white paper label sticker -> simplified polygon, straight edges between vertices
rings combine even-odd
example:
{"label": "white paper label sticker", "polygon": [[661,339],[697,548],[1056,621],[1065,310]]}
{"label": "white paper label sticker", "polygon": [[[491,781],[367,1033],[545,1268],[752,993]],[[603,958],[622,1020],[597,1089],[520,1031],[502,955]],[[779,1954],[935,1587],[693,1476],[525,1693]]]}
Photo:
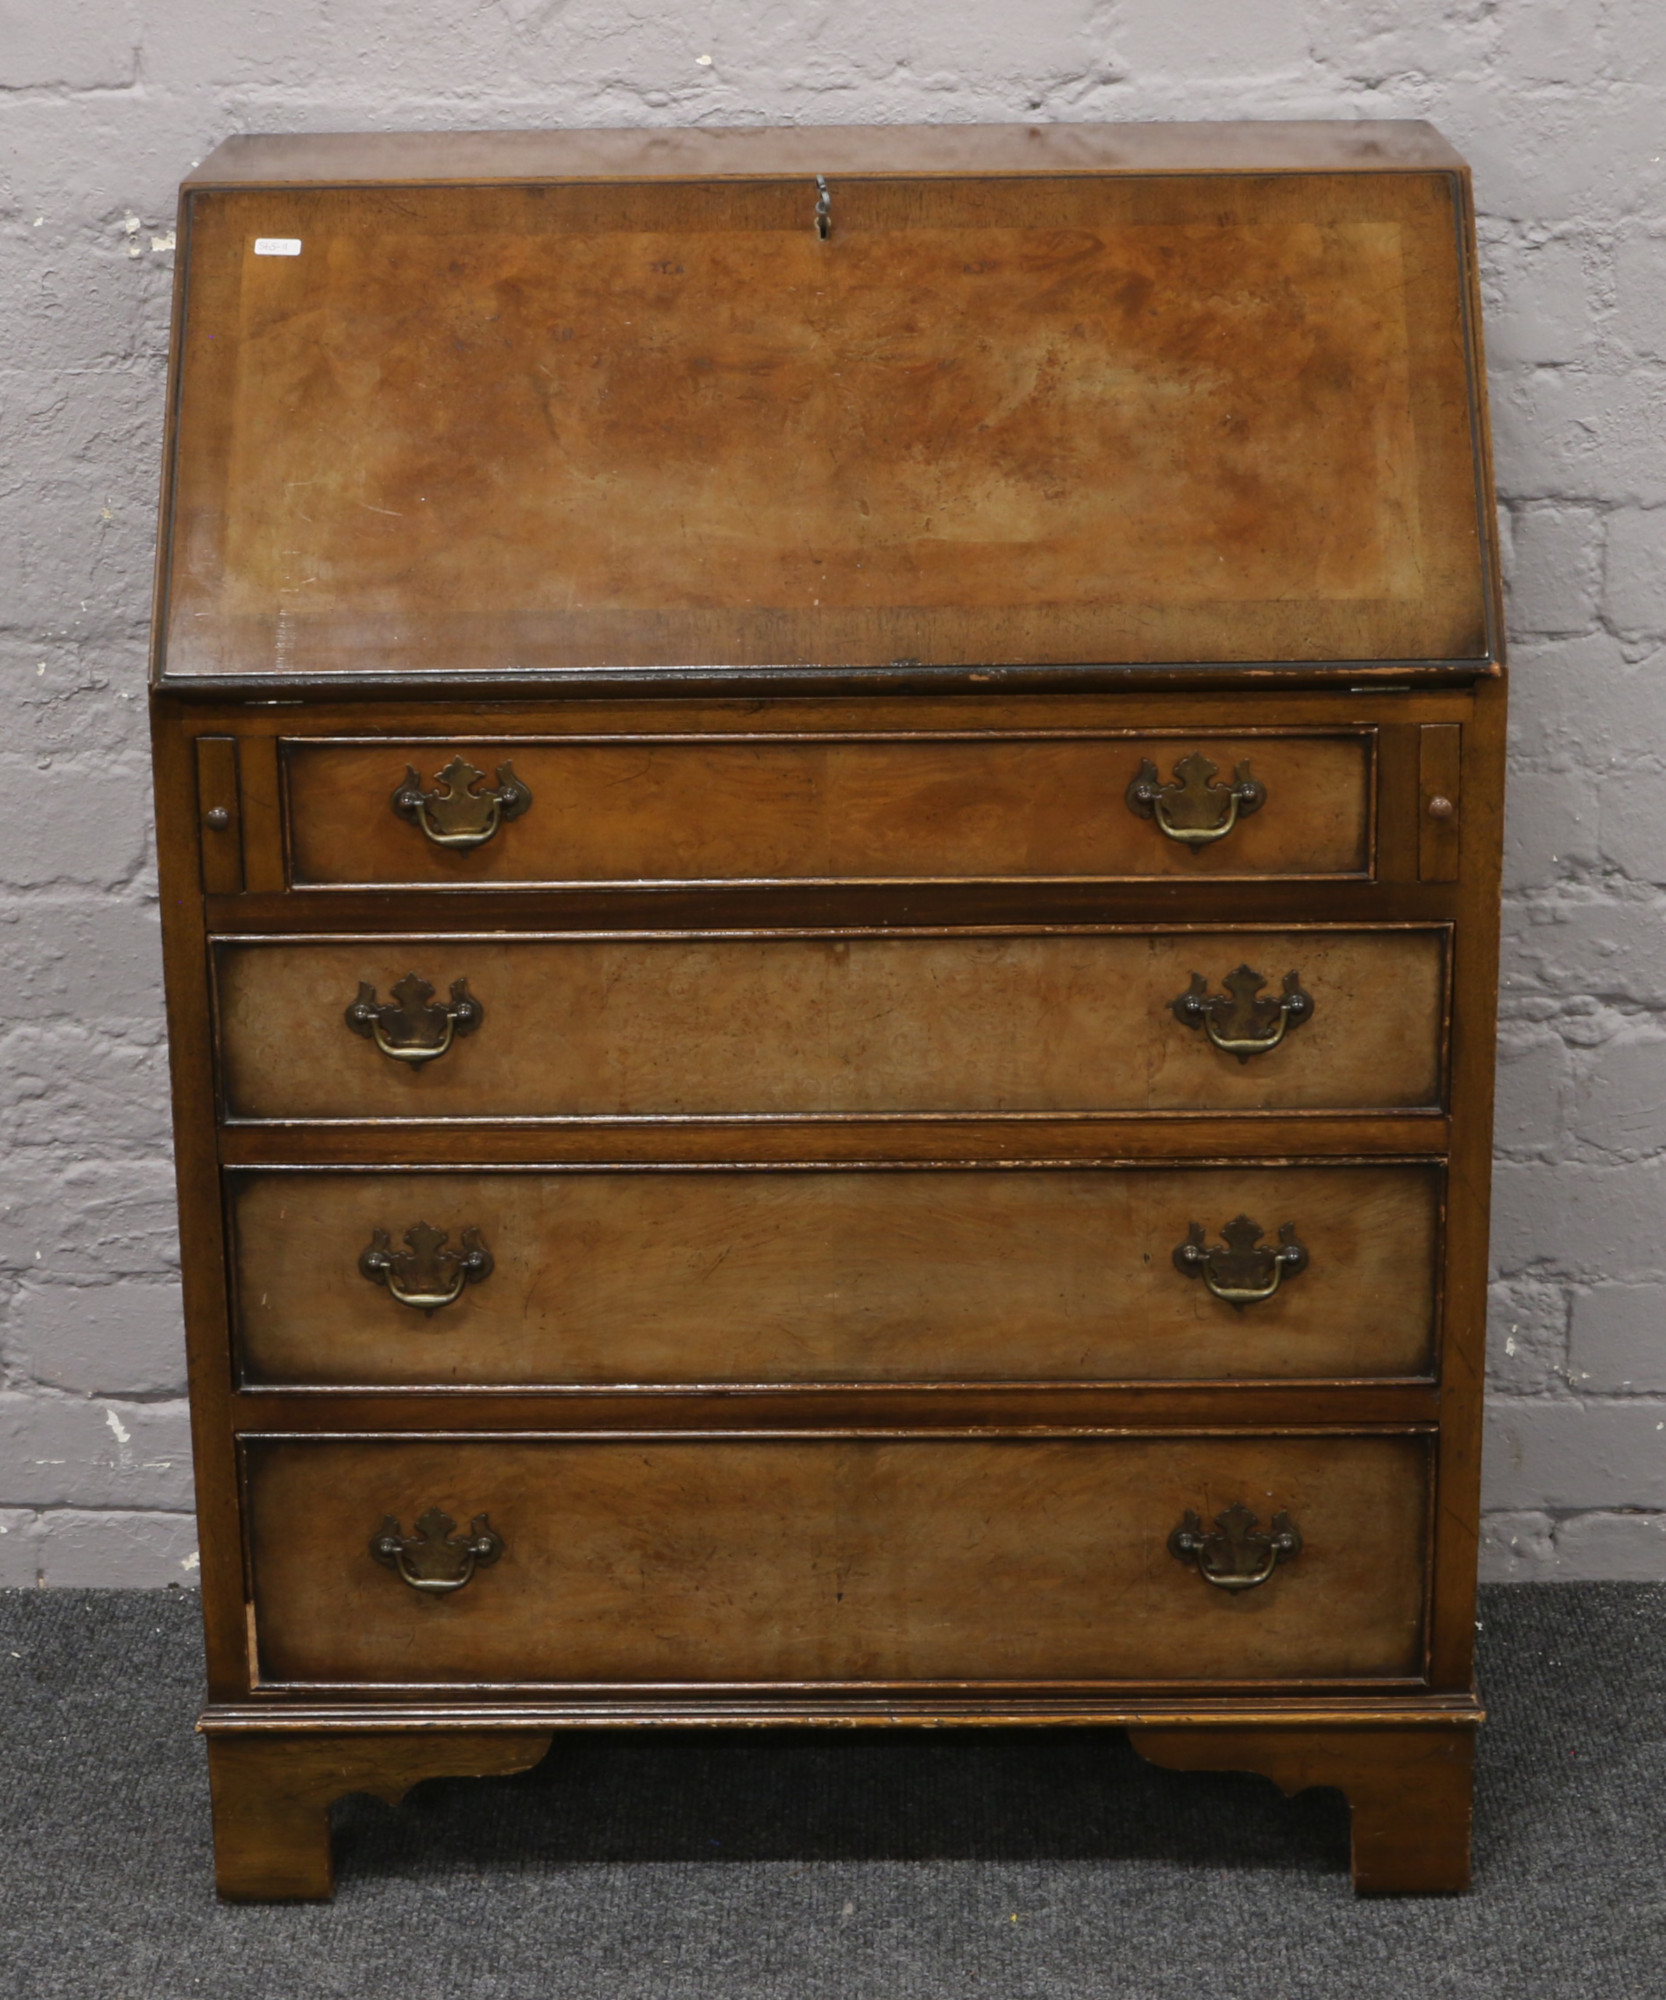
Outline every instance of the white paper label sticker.
{"label": "white paper label sticker", "polygon": [[274,256],[289,257],[300,256],[302,249],[302,241],[297,238],[256,238],[253,246],[254,254],[258,256]]}

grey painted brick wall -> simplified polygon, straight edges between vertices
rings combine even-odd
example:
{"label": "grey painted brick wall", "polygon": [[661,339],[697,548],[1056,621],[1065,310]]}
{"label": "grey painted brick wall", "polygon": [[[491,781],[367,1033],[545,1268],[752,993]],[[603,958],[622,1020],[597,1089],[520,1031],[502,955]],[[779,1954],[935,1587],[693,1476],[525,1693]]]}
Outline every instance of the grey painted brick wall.
{"label": "grey painted brick wall", "polygon": [[177,1584],[194,1573],[142,719],[144,654],[177,176],[232,131],[363,127],[1428,115],[1476,167],[1516,672],[1488,1501],[1492,1575],[1666,1578],[1666,187],[1666,6],[1650,0],[920,0],[710,0],[658,10],[576,0],[0,0],[0,1301],[0,1582]]}

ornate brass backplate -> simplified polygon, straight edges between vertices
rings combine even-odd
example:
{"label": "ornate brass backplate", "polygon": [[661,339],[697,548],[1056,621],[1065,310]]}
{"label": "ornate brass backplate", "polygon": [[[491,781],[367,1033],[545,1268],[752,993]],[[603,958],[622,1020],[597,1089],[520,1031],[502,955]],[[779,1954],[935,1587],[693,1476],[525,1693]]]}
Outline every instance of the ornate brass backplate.
{"label": "ornate brass backplate", "polygon": [[1223,1244],[1206,1245],[1204,1224],[1191,1222],[1186,1240],[1173,1251],[1173,1263],[1186,1277],[1201,1278],[1212,1295],[1238,1308],[1273,1298],[1285,1276],[1294,1277],[1307,1267],[1310,1255],[1296,1237],[1294,1223],[1280,1225],[1277,1247],[1261,1243],[1262,1226],[1242,1214],[1223,1226]]}
{"label": "ornate brass backplate", "polygon": [[473,1033],[485,1018],[482,1005],[469,993],[466,979],[452,982],[448,1003],[434,1003],[434,987],[414,972],[406,975],[393,988],[390,1002],[378,1002],[374,985],[361,982],[356,1000],[345,1010],[345,1022],[354,1033],[373,1040],[385,1056],[416,1066],[445,1055],[455,1038]]}
{"label": "ornate brass backplate", "polygon": [[1264,1584],[1278,1565],[1290,1561],[1302,1551],[1303,1539],[1286,1512],[1276,1514],[1266,1532],[1259,1529],[1257,1515],[1240,1502],[1218,1515],[1213,1529],[1206,1531],[1198,1513],[1188,1509],[1168,1540],[1169,1551],[1176,1559],[1198,1571],[1210,1584],[1229,1592],[1242,1592]]}
{"label": "ornate brass backplate", "polygon": [[1215,783],[1217,766],[1197,751],[1178,759],[1170,782],[1161,783],[1156,765],[1146,759],[1125,792],[1126,804],[1138,816],[1154,820],[1163,834],[1195,853],[1230,834],[1239,819],[1258,811],[1268,798],[1265,786],[1250,775],[1249,760],[1237,762],[1231,784]]}
{"label": "ornate brass backplate", "polygon": [[394,1251],[388,1230],[374,1229],[371,1245],[359,1256],[358,1267],[364,1278],[384,1286],[396,1301],[430,1315],[459,1299],[466,1285],[478,1283],[491,1274],[494,1262],[477,1228],[469,1227],[461,1231],[461,1247],[448,1249],[449,1233],[418,1221],[404,1233],[405,1249]]}
{"label": "ornate brass backplate", "polygon": [[397,1518],[385,1517],[380,1530],[368,1546],[373,1559],[396,1572],[405,1583],[418,1592],[441,1596],[462,1589],[479,1569],[495,1563],[504,1551],[503,1539],[491,1529],[486,1513],[473,1516],[466,1537],[453,1538],[454,1520],[438,1508],[430,1508],[418,1519],[414,1535],[405,1537]]}
{"label": "ornate brass backplate", "polygon": [[496,789],[483,789],[485,773],[457,754],[435,776],[435,789],[425,791],[415,767],[407,766],[405,780],[390,798],[393,812],[417,825],[432,843],[457,851],[468,851],[490,840],[502,822],[512,820],[526,812],[533,802],[533,794],[515,775],[509,761],[496,767]]}
{"label": "ornate brass backplate", "polygon": [[1224,993],[1211,994],[1205,976],[1193,972],[1187,991],[1170,1003],[1171,1012],[1186,1026],[1204,1029],[1214,1046],[1244,1061],[1279,1046],[1288,1031],[1311,1019],[1316,1009],[1312,997],[1301,988],[1299,972],[1286,973],[1278,998],[1258,998],[1268,978],[1243,964],[1223,979]]}

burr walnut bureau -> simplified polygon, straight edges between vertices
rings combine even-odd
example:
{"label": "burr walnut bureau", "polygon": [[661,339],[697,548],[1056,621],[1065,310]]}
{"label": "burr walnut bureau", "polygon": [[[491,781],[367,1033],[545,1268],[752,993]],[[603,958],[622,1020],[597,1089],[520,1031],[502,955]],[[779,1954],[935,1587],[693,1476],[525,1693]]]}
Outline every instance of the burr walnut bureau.
{"label": "burr walnut bureau", "polygon": [[328,1804],[342,1793],[527,1767],[569,1728],[782,1724],[1114,1724],[1161,1765],[1245,1770],[1347,1793],[1362,1890],[1457,1889],[1466,1879],[1503,687],[1470,199],[1463,163],[1423,124],[246,138],[225,144],[184,184],[155,647],[158,801],[210,1691],[205,1713],[222,1893],[263,1899],[329,1893]]}

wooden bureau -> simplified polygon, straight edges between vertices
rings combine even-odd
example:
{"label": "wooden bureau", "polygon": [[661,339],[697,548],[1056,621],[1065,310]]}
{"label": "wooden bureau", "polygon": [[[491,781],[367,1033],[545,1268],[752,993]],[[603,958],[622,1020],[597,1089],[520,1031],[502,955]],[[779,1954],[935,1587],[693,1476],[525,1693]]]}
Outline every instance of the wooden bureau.
{"label": "wooden bureau", "polygon": [[1361,1890],[1455,1890],[1466,1882],[1504,685],[1468,172],[1428,126],[1343,124],[307,137],[228,141],[183,186],[152,695],[220,1889],[234,1898],[327,1896],[331,1799],[533,1764],[564,1728],[748,1724],[1117,1724],[1154,1761],[1345,1790]]}

